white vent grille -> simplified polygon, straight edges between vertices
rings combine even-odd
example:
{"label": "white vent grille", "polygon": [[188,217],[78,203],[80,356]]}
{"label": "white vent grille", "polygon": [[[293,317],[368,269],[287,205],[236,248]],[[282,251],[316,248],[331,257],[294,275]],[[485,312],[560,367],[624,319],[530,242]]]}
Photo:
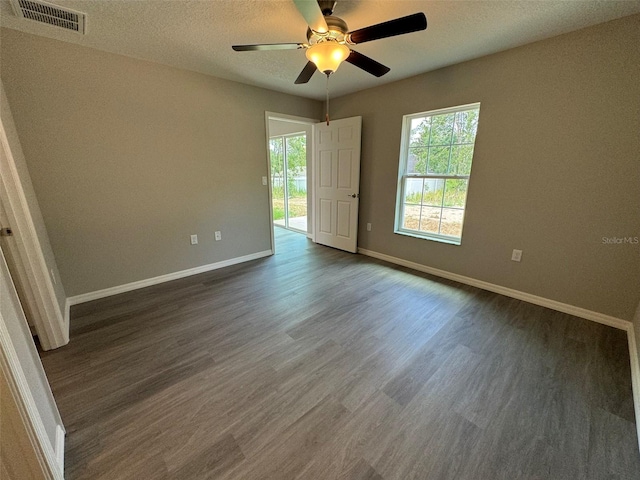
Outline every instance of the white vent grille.
{"label": "white vent grille", "polygon": [[85,33],[85,26],[86,14],[40,1],[28,0],[11,0],[14,10],[18,16],[28,19],[70,30],[83,34]]}

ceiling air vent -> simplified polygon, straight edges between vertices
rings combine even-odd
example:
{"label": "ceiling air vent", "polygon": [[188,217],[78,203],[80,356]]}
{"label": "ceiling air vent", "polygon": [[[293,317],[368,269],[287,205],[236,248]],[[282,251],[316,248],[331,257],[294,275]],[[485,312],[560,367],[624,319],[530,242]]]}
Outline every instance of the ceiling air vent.
{"label": "ceiling air vent", "polygon": [[11,3],[17,16],[74,31],[83,34],[85,33],[85,14],[66,8],[40,1],[28,0],[11,0]]}

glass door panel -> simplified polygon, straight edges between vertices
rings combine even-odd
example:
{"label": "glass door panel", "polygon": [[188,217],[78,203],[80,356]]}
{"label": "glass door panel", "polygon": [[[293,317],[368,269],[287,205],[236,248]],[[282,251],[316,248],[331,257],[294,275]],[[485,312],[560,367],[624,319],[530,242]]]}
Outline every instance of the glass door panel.
{"label": "glass door panel", "polygon": [[286,188],[284,165],[284,137],[275,137],[270,139],[271,181],[272,189],[273,217],[274,223],[285,225],[286,218],[285,186]]}
{"label": "glass door panel", "polygon": [[274,224],[286,228],[307,233],[307,205],[306,134],[295,134],[270,138],[269,142],[271,166],[271,176],[273,211]]}
{"label": "glass door panel", "polygon": [[287,204],[286,227],[306,232],[307,230],[307,189],[306,166],[306,135],[296,135],[294,136],[285,137],[286,184]]}

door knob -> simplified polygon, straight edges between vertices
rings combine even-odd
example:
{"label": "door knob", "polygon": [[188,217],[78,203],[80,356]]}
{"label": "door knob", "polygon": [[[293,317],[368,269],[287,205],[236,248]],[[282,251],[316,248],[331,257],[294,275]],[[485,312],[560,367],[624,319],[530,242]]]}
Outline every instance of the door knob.
{"label": "door knob", "polygon": [[348,194],[347,196],[354,198],[359,198],[359,194],[354,193],[352,194]]}

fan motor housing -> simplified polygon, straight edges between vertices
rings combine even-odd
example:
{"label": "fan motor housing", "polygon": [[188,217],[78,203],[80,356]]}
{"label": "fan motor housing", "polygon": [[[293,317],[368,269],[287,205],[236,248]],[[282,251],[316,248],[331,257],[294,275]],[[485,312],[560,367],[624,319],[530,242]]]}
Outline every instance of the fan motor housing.
{"label": "fan motor housing", "polygon": [[314,44],[322,41],[331,40],[340,42],[344,42],[346,36],[349,30],[345,21],[338,17],[330,15],[324,17],[329,29],[327,33],[322,34],[314,31],[309,28],[307,30],[307,38],[310,44]]}

